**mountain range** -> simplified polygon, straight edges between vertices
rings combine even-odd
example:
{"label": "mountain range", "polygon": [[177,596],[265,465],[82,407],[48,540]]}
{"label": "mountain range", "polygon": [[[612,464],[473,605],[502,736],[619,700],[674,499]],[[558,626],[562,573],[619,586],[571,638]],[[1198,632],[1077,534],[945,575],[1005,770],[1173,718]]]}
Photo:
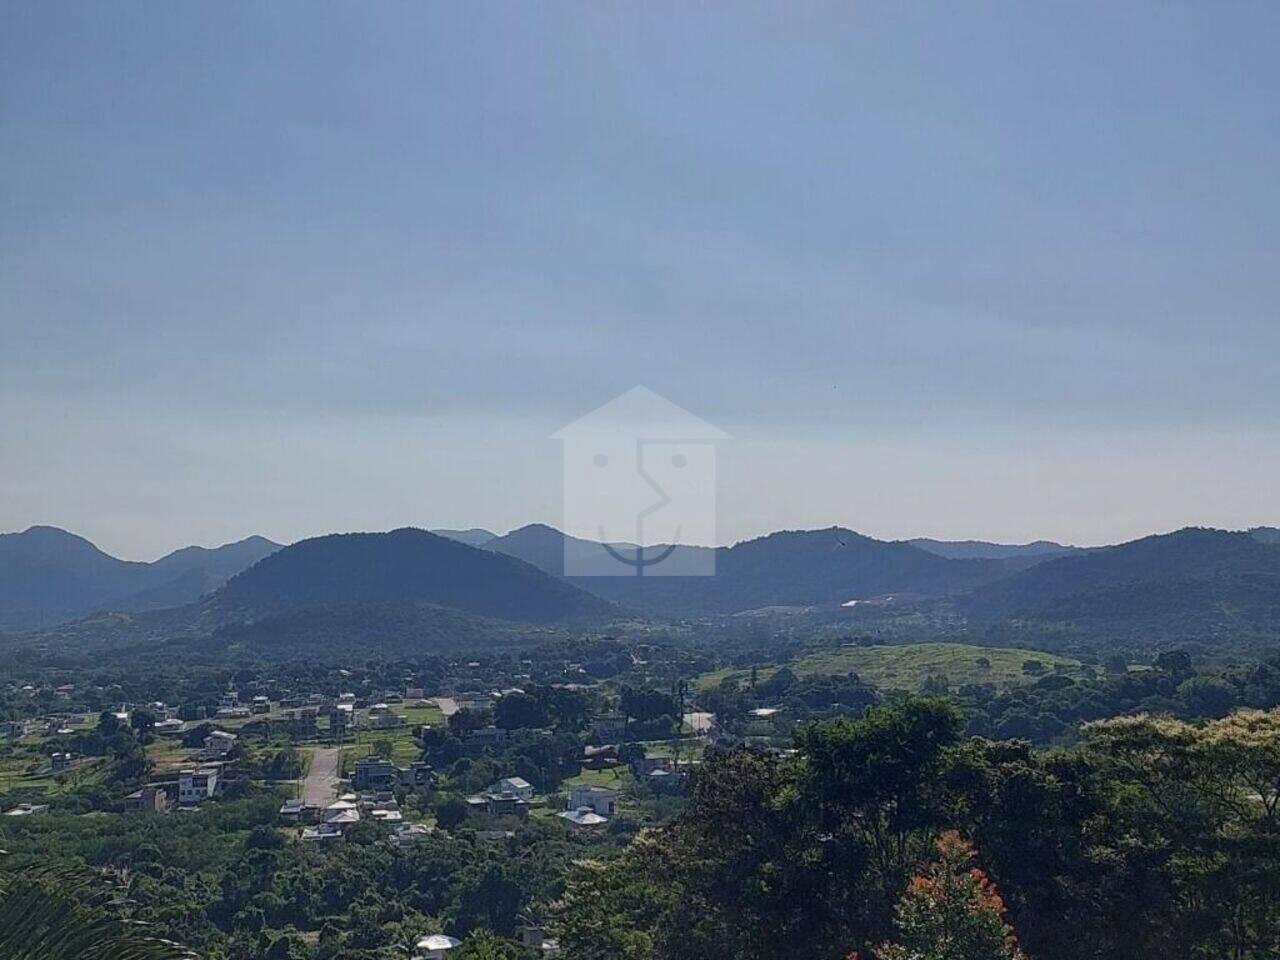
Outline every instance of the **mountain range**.
{"label": "mountain range", "polygon": [[257,535],[216,548],[186,547],[150,563],[125,561],[109,555],[84,538],[55,527],[34,526],[20,533],[0,534],[0,629],[10,632],[33,629],[89,614],[98,610],[140,611],[180,606],[217,589],[231,577],[278,550],[281,546]]}
{"label": "mountain range", "polygon": [[67,532],[42,527],[0,538],[0,628],[9,635],[40,626],[33,614],[65,621],[29,635],[45,646],[146,643],[176,637],[217,637],[223,645],[265,645],[323,637],[328,644],[367,643],[416,649],[601,624],[620,617],[692,620],[763,611],[820,611],[837,620],[863,609],[930,616],[971,632],[1033,631],[1119,642],[1229,638],[1280,639],[1280,534],[1268,527],[1244,532],[1191,528],[1108,547],[1081,549],[1044,542],[1022,545],[935,541],[882,541],[842,528],[779,532],[726,547],[684,548],[715,564],[715,576],[564,576],[565,557],[601,547],[535,523],[498,537],[479,530],[431,532],[409,528],[383,533],[331,534],[282,547],[257,537],[212,550],[187,548],[148,565],[117,560]]}

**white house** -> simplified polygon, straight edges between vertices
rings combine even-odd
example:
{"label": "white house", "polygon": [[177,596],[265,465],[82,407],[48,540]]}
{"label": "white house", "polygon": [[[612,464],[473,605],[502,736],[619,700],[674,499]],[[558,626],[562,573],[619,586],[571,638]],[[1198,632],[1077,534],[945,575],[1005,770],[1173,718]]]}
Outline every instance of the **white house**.
{"label": "white house", "polygon": [[617,800],[620,796],[619,792],[605,787],[584,785],[572,788],[569,796],[568,807],[570,811],[586,808],[603,817],[613,817],[616,813]]}
{"label": "white house", "polygon": [[508,777],[500,780],[488,788],[487,792],[499,795],[511,794],[525,801],[531,800],[535,792],[534,788],[526,779],[519,777]]}
{"label": "white house", "polygon": [[214,796],[216,792],[220,770],[215,766],[207,766],[180,771],[179,776],[179,804],[197,804]]}
{"label": "white house", "polygon": [[603,829],[609,822],[607,817],[597,814],[589,807],[585,807],[561,812],[555,815],[567,823],[572,833],[587,833],[596,832]]}

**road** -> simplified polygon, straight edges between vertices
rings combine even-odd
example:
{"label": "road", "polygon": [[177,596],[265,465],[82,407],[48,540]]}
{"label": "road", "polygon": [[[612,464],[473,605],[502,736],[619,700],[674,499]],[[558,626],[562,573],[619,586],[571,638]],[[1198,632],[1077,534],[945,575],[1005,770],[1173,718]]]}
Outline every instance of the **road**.
{"label": "road", "polygon": [[310,765],[302,786],[302,799],[306,804],[322,807],[332,802],[337,794],[339,775],[339,757],[340,751],[338,747],[318,747],[313,750]]}

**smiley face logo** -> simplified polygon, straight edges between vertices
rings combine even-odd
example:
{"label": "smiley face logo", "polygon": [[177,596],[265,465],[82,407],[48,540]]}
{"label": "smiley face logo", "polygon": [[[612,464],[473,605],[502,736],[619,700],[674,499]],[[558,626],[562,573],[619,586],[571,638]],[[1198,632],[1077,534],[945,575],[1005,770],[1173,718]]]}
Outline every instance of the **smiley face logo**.
{"label": "smiley face logo", "polygon": [[687,548],[715,543],[716,443],[729,438],[724,432],[646,388],[637,386],[554,434],[564,444],[564,531],[599,546],[566,548],[565,574],[584,576],[702,576],[714,574],[714,551]]}

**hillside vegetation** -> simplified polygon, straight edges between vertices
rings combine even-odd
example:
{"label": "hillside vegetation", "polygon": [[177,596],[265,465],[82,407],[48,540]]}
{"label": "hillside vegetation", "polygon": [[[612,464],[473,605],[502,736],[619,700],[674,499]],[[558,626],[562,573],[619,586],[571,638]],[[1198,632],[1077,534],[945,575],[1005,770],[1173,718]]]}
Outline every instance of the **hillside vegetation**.
{"label": "hillside vegetation", "polygon": [[[944,675],[952,686],[968,684],[989,684],[1002,688],[1030,681],[1042,674],[1024,672],[1024,665],[1031,661],[1040,663],[1044,670],[1079,674],[1081,666],[1079,660],[1033,650],[988,647],[955,643],[923,643],[919,644],[884,646],[849,646],[800,657],[786,665],[799,677],[857,674],[861,679],[883,689],[917,691],[928,677]],[[705,674],[698,681],[699,688],[708,689],[728,679],[749,679],[750,669],[728,668]],[[765,680],[779,669],[780,664],[757,668],[757,680]]]}

